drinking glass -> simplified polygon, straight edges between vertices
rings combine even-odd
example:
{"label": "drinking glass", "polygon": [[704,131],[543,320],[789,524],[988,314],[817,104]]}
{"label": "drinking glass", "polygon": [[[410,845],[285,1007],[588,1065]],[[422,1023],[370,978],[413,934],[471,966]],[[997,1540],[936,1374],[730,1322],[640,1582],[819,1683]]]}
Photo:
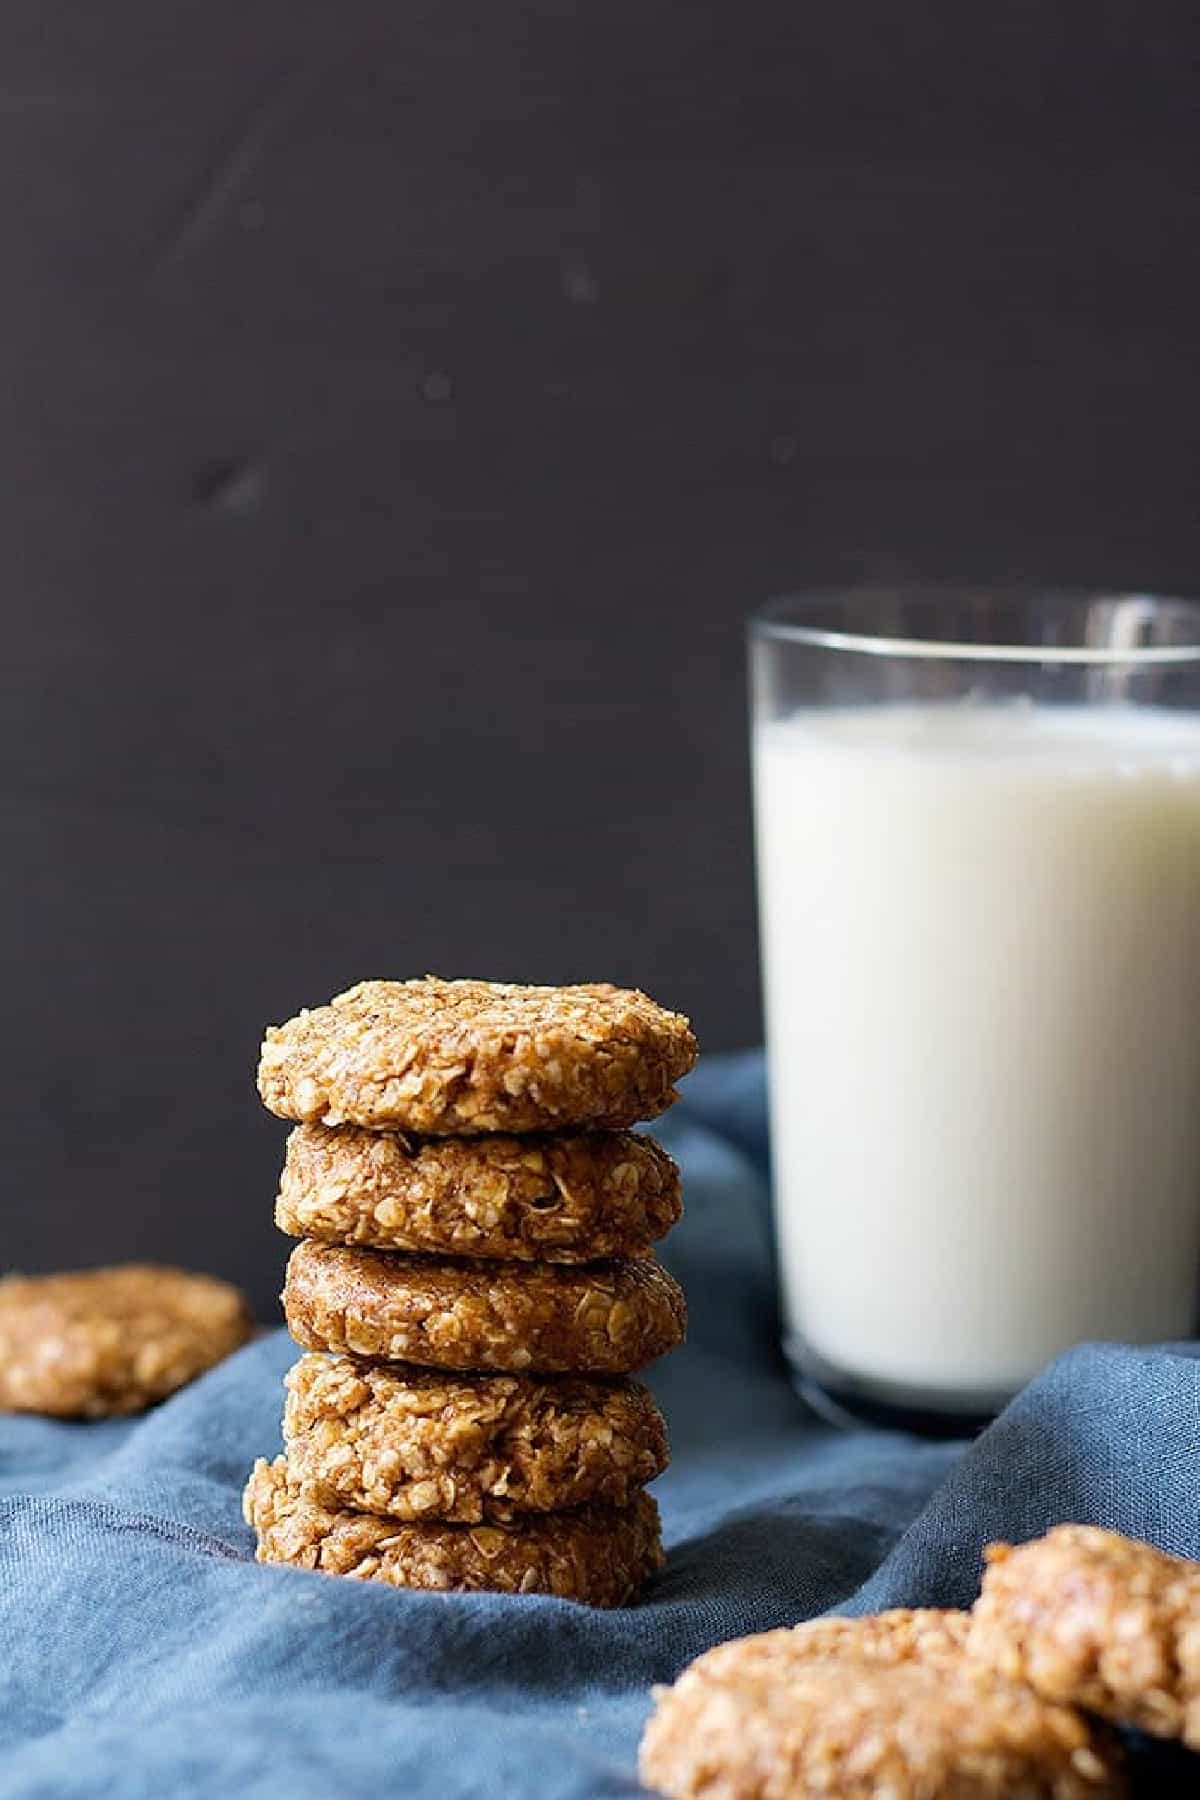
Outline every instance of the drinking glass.
{"label": "drinking glass", "polygon": [[993,1414],[1043,1363],[1081,1339],[1151,1341],[1191,1334],[1200,1261],[1200,602],[1146,595],[896,587],[788,596],[751,621],[750,657],[756,837],[776,1222],[786,1353],[800,1389],[824,1412],[954,1429]]}

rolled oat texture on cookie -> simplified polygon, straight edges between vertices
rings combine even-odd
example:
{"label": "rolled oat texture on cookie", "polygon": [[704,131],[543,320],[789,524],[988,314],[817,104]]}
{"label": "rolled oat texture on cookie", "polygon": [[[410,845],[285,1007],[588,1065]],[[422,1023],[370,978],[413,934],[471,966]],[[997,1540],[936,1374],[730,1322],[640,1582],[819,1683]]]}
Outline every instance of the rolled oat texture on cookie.
{"label": "rolled oat texture on cookie", "polygon": [[89,1418],[135,1413],[170,1395],[247,1342],[254,1329],[247,1299],[231,1284],[214,1277],[158,1265],[130,1264],[34,1277],[11,1275],[0,1279],[0,1410]]}
{"label": "rolled oat texture on cookie", "polygon": [[982,1594],[974,1610],[969,1649],[987,1667],[1025,1681],[1049,1698],[1071,1702],[1100,1716],[1163,1738],[1178,1738],[1200,1751],[1200,1564],[1175,1558],[1143,1543],[1100,1528],[1067,1524],[1017,1548],[1001,1543],[988,1547]]}
{"label": "rolled oat texture on cookie", "polygon": [[698,1049],[688,1021],[638,992],[601,984],[547,987],[430,978],[408,981],[369,980],[265,1033],[258,1071],[259,1092],[268,1109],[284,1118],[440,1135],[553,1131],[571,1127],[622,1128],[662,1112],[676,1098],[674,1083],[694,1066]]}
{"label": "rolled oat texture on cookie", "polygon": [[851,1800],[1115,1800],[1126,1792],[1121,1751],[1104,1727],[1093,1728],[1080,1715],[975,1666],[962,1650],[968,1628],[966,1615],[913,1610],[858,1620],[826,1620],[724,1644],[696,1659],[670,1689],[660,1690],[641,1744],[639,1766],[643,1783],[673,1800],[797,1800],[802,1795]]}
{"label": "rolled oat texture on cookie", "polygon": [[299,1244],[289,1258],[283,1300],[289,1330],[300,1346],[383,1361],[462,1370],[556,1373],[626,1374],[676,1347],[684,1337],[687,1310],[681,1289],[668,1272],[649,1256],[581,1266],[437,1259],[306,1243]]}
{"label": "rolled oat texture on cookie", "polygon": [[244,1495],[244,1515],[258,1536],[258,1560],[417,1589],[490,1591],[509,1594],[544,1594],[606,1608],[627,1605],[662,1561],[659,1521],[654,1500],[643,1492],[626,1508],[587,1506],[568,1513],[538,1515],[515,1524],[407,1523],[344,1510],[329,1510],[306,1498],[289,1478],[285,1458],[256,1462]]}
{"label": "rolled oat texture on cookie", "polygon": [[360,1363],[348,1357],[308,1354],[287,1375],[284,1433],[289,1479],[309,1498],[334,1511],[347,1508],[402,1520],[499,1521],[599,1502],[623,1507],[668,1464],[667,1439],[662,1415],[647,1389],[627,1379],[451,1374]]}
{"label": "rolled oat texture on cookie", "polygon": [[643,1251],[677,1222],[681,1214],[679,1171],[667,1152],[646,1135],[602,1130],[543,1135],[416,1138],[400,1133],[311,1124],[298,1126],[289,1135],[275,1223],[287,1234],[333,1243],[418,1253],[578,1263]]}

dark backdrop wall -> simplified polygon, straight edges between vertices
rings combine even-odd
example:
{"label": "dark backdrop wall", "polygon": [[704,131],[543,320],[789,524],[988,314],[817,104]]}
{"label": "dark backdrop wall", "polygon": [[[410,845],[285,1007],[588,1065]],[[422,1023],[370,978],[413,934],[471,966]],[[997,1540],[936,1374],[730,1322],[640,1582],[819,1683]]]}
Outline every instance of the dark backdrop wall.
{"label": "dark backdrop wall", "polygon": [[710,1047],[758,1035],[741,662],[742,616],[766,592],[814,580],[957,573],[1196,586],[1200,209],[1195,179],[1196,12],[1188,5],[850,0],[836,7],[670,0],[172,1],[10,0],[0,15],[0,568],[6,626],[3,685],[6,1200],[0,1258],[25,1268],[137,1255],[180,1258],[243,1278],[269,1312],[283,1249],[268,1221],[283,1132],[256,1109],[251,1077],[259,1028],[369,972],[634,981],[691,1012]]}

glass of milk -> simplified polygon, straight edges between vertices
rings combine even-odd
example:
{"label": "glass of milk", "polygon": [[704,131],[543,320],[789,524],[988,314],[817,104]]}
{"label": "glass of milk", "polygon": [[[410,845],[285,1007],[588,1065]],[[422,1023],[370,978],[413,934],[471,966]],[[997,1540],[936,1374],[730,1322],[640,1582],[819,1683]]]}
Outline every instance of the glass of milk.
{"label": "glass of milk", "polygon": [[756,828],[778,1246],[787,1353],[801,1389],[827,1412],[953,1420],[988,1416],[1056,1353],[1081,1340],[1159,1341],[1193,1333],[1200,1262],[1200,603],[1141,596],[884,589],[783,600],[752,621],[750,643]]}

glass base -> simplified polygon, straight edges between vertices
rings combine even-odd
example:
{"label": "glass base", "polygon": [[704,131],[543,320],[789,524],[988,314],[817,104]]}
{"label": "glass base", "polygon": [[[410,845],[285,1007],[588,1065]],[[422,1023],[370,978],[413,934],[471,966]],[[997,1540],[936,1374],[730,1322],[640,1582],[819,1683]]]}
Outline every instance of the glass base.
{"label": "glass base", "polygon": [[957,1438],[978,1435],[1012,1398],[1012,1394],[926,1389],[902,1383],[848,1374],[825,1362],[798,1333],[783,1339],[783,1351],[795,1389],[807,1406],[823,1421],[843,1429],[871,1428],[897,1430],[935,1438]]}

